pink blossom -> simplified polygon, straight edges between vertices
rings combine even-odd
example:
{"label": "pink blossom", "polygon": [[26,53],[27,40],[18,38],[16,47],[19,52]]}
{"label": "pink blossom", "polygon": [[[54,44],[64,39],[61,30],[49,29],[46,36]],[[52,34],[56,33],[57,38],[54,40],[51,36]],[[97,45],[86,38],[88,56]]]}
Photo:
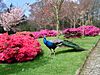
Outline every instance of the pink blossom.
{"label": "pink blossom", "polygon": [[33,31],[34,37],[35,38],[43,38],[45,36],[50,37],[57,36],[57,34],[58,34],[56,30],[50,30],[44,29],[46,30],[41,30],[37,32],[38,31],[34,32]]}
{"label": "pink blossom", "polygon": [[85,26],[81,26],[77,28],[68,28],[63,31],[63,35],[64,33],[65,37],[69,38],[72,37],[81,37],[82,35],[89,36],[95,36],[99,34],[100,33],[100,29],[92,25],[89,25]]}
{"label": "pink blossom", "polygon": [[95,36],[99,34],[100,33],[100,29],[92,25],[89,25],[85,26],[81,26],[78,28],[83,36],[83,34],[86,36]]}

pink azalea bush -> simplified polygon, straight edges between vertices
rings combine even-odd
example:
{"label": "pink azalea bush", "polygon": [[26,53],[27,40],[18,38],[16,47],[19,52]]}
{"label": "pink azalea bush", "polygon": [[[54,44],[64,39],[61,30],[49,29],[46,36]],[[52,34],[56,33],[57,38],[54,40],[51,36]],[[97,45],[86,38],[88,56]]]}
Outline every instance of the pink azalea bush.
{"label": "pink azalea bush", "polygon": [[40,32],[38,31],[34,32],[33,31],[34,37],[36,39],[40,37]]}
{"label": "pink azalea bush", "polygon": [[74,28],[68,28],[64,30],[63,33],[66,38],[70,38],[71,36],[71,38],[80,37],[82,35],[80,31],[78,30],[80,29]]}
{"label": "pink azalea bush", "polygon": [[44,29],[46,30],[41,30],[37,32],[33,32],[35,38],[41,38],[45,36],[49,37],[54,36],[56,36],[57,35],[57,31],[55,30],[50,30]]}
{"label": "pink azalea bush", "polygon": [[49,30],[49,32],[48,36],[57,36],[58,32],[55,30]]}
{"label": "pink azalea bush", "polygon": [[100,33],[100,29],[92,25],[89,25],[85,26],[81,26],[77,29],[81,32],[82,36],[84,34],[86,36],[95,36],[99,34]]}
{"label": "pink azalea bush", "polygon": [[20,62],[26,61],[34,59],[37,55],[38,54],[41,52],[40,43],[35,39],[34,38],[27,35],[18,35],[14,34],[14,35],[3,34],[1,35],[0,36],[0,62],[3,63],[4,62],[5,63]]}
{"label": "pink azalea bush", "polygon": [[68,28],[63,31],[63,35],[64,34],[66,38],[69,38],[72,37],[70,38],[75,37],[81,37],[82,35],[89,36],[95,36],[99,34],[100,33],[100,29],[92,25],[89,25],[85,26],[81,26],[77,28]]}

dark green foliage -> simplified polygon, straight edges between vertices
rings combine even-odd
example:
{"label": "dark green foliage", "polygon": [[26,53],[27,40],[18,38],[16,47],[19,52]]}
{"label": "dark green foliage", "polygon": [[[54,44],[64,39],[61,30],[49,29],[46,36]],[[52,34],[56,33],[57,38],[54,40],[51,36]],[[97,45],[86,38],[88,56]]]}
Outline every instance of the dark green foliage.
{"label": "dark green foliage", "polygon": [[0,33],[5,33],[4,29],[2,29],[4,28],[0,26]]}
{"label": "dark green foliage", "polygon": [[15,27],[19,29],[19,31],[36,31],[38,27],[36,27],[38,26],[33,23],[29,23],[28,21],[24,21],[26,22],[21,23],[17,26]]}
{"label": "dark green foliage", "polygon": [[71,25],[69,21],[67,20],[60,20],[60,30],[67,28],[70,28],[70,24]]}
{"label": "dark green foliage", "polygon": [[94,20],[93,22],[93,26],[94,24],[95,26],[100,28],[100,20]]}

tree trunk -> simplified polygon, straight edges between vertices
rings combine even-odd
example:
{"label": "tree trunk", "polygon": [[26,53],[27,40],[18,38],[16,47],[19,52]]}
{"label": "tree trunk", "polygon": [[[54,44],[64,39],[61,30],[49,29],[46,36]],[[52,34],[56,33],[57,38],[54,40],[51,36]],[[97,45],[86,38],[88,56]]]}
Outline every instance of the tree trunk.
{"label": "tree trunk", "polygon": [[57,24],[56,29],[58,33],[57,38],[59,37],[59,23],[60,25],[59,20],[59,12],[57,8],[57,6],[55,6],[55,10],[56,22],[56,26]]}
{"label": "tree trunk", "polygon": [[74,15],[73,27],[74,28],[76,28],[75,24],[76,26],[76,20],[74,19],[76,19]]}

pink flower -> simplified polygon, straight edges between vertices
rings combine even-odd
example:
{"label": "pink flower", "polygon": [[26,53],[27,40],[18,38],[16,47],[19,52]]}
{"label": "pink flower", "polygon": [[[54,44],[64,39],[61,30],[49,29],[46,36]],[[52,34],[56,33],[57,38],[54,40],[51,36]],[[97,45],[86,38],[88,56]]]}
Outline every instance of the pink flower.
{"label": "pink flower", "polygon": [[36,38],[41,38],[45,36],[49,37],[56,36],[58,35],[56,34],[58,34],[56,30],[50,30],[44,29],[46,30],[41,30],[37,32],[33,32],[35,38],[38,39]]}
{"label": "pink flower", "polygon": [[63,33],[64,34],[66,38],[70,38],[81,37],[82,35],[78,28],[68,28],[64,30]]}
{"label": "pink flower", "polygon": [[92,25],[89,25],[85,26],[81,26],[78,28],[83,36],[83,34],[86,36],[95,36],[99,34],[100,33],[100,29]]}
{"label": "pink flower", "polygon": [[81,26],[77,28],[68,28],[63,31],[63,35],[64,33],[65,37],[69,38],[72,37],[79,37],[83,35],[84,34],[86,36],[95,36],[99,34],[100,33],[100,29],[92,25],[88,25],[86,26]]}

